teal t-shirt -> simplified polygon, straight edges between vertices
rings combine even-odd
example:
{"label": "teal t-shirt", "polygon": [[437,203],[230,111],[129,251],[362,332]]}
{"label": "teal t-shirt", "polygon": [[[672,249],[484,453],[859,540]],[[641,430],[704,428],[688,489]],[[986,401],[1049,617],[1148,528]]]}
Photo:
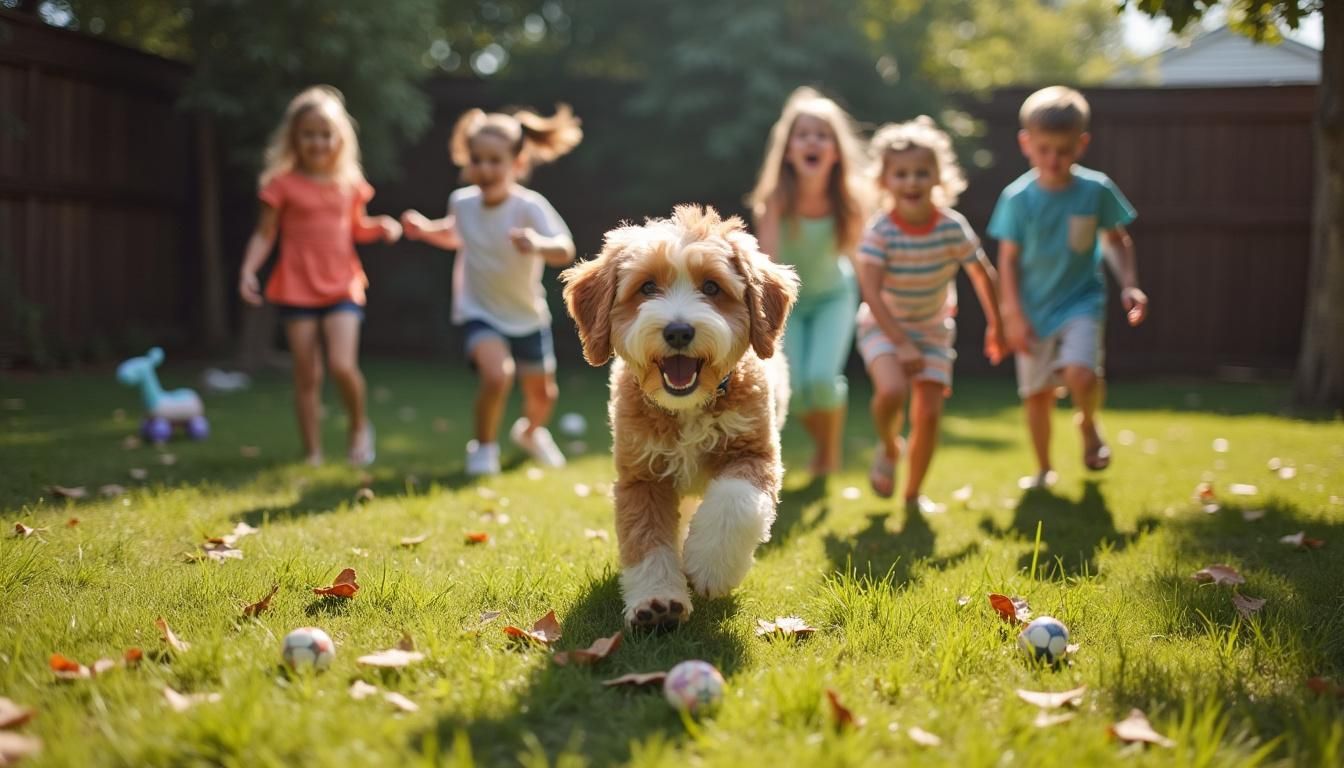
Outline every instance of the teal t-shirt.
{"label": "teal t-shirt", "polygon": [[1038,338],[1054,334],[1069,320],[1079,316],[1103,317],[1106,295],[1101,265],[1103,258],[1099,233],[1134,221],[1137,212],[1110,178],[1102,173],[1076,165],[1072,167],[1073,182],[1062,190],[1046,190],[1037,184],[1037,171],[1031,170],[1010,184],[999,198],[988,227],[988,234],[996,239],[1015,242],[1020,248],[1019,289],[1023,311]]}
{"label": "teal t-shirt", "polygon": [[799,217],[792,221],[786,218],[780,221],[778,252],[775,256],[777,262],[793,266],[800,280],[800,301],[829,295],[855,280],[853,268],[848,259],[839,255],[836,249],[834,219],[829,216],[818,218]]}

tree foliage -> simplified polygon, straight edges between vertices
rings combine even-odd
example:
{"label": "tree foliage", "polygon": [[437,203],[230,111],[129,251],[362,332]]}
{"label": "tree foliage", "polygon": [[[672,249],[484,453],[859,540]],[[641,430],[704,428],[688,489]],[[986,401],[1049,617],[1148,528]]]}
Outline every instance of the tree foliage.
{"label": "tree foliage", "polygon": [[1233,29],[1261,42],[1277,42],[1282,39],[1282,28],[1297,29],[1303,19],[1324,9],[1327,0],[1119,0],[1120,8],[1131,6],[1153,17],[1163,16],[1171,20],[1173,31],[1179,33],[1189,25],[1199,20],[1216,5],[1225,5],[1228,13],[1228,24]]}

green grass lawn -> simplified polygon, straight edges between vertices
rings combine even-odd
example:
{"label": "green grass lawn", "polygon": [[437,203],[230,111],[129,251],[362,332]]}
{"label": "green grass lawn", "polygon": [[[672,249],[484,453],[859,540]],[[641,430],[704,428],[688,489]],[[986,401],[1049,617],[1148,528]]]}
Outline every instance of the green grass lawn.
{"label": "green grass lawn", "polygon": [[[848,469],[824,485],[790,473],[773,536],[742,588],[730,598],[699,603],[688,626],[667,636],[627,636],[621,649],[592,669],[556,666],[544,651],[512,645],[501,630],[556,611],[564,630],[558,649],[583,647],[622,628],[615,542],[587,537],[584,529],[612,530],[603,376],[571,368],[562,379],[562,411],[579,411],[590,423],[587,452],[541,477],[508,448],[502,477],[470,483],[461,474],[474,382],[449,365],[372,362],[366,365],[380,442],[370,501],[357,503],[360,474],[338,463],[316,470],[300,466],[286,380],[277,376],[242,394],[206,397],[214,434],[204,443],[173,442],[171,466],[155,449],[122,447],[136,427],[137,396],[106,374],[0,380],[0,510],[0,694],[38,710],[22,730],[46,744],[35,765],[489,765],[789,766],[931,764],[935,765],[1344,765],[1344,704],[1307,691],[1309,676],[1344,678],[1344,427],[1276,416],[1284,392],[1270,386],[1114,384],[1105,421],[1117,456],[1110,471],[1085,475],[1066,410],[1058,411],[1056,455],[1063,479],[1053,492],[1023,494],[1015,482],[1032,468],[1009,380],[962,380],[949,408],[927,492],[947,511],[916,519],[870,494],[864,478],[872,437],[863,406],[850,415]],[[682,721],[658,693],[607,689],[599,681],[628,672],[664,670],[688,657],[710,660],[726,674],[727,694],[719,714],[694,724]],[[1036,612],[1063,619],[1081,649],[1059,670],[1029,665],[1015,648],[1015,633],[989,609],[988,592],[1024,596]],[[304,624],[325,627],[340,649],[330,672],[290,679],[278,669],[280,638]],[[1071,721],[1041,729],[1013,689],[1057,691],[1081,685],[1089,687]],[[1194,584],[1189,575],[1212,562],[1232,564],[1247,578],[1242,593],[1268,600],[1261,614],[1243,621],[1231,603],[1232,587]],[[86,680],[58,681],[47,665],[53,651],[88,663],[145,648],[144,663]],[[220,564],[183,562],[206,536],[228,533],[239,520],[261,529],[239,543],[245,558]],[[1107,727],[1137,706],[1175,747],[1130,747],[1108,740]],[[428,659],[401,672],[359,668],[356,656],[392,646],[407,631]],[[800,615],[819,630],[801,643],[754,637],[755,620]],[[352,601],[328,601],[311,594],[347,566],[357,568],[362,589]],[[400,714],[378,697],[355,701],[347,692],[356,679],[404,694],[421,708]],[[185,693],[217,692],[222,699],[177,714],[163,699],[165,685]],[[866,725],[837,730],[823,698],[830,687]],[[153,622],[162,615],[191,648],[167,657]],[[328,456],[343,456],[343,417],[329,395]],[[807,446],[795,422],[784,435],[789,465],[803,465]],[[1191,497],[1200,481],[1212,482],[1223,508],[1207,515]],[[260,619],[241,619],[240,610],[274,584],[280,591]],[[1317,551],[1294,551],[1278,538],[1301,530],[1328,543]],[[51,484],[88,487],[86,500],[53,498]],[[938,735],[941,746],[920,746],[907,733],[914,726]],[[128,487],[121,498],[99,498],[97,488],[110,482]],[[1272,456],[1297,469],[1290,479],[1266,469]],[[468,546],[464,533],[488,530],[490,544]],[[165,386],[186,384],[187,370],[168,370]],[[1257,485],[1253,496],[1233,496],[1233,483]],[[14,523],[47,529],[19,539]],[[418,548],[399,547],[400,538],[425,534]],[[487,610],[504,612],[494,623],[476,627]],[[867,391],[855,381],[853,403],[865,404]]]}

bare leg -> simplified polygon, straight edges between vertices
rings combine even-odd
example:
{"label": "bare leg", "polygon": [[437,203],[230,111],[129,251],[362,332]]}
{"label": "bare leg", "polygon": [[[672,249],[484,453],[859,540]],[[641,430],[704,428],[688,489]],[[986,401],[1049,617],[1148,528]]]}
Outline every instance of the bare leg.
{"label": "bare leg", "polygon": [[920,380],[915,383],[910,410],[911,430],[909,444],[909,472],[906,483],[905,498],[907,502],[918,498],[923,481],[931,462],[938,438],[939,424],[944,402],[944,386],[939,382]]}
{"label": "bare leg", "polygon": [[362,450],[367,439],[366,433],[369,427],[366,413],[365,380],[358,364],[358,349],[360,334],[360,317],[356,314],[345,310],[328,313],[321,322],[326,344],[328,372],[337,386],[347,412],[349,423],[348,448],[352,461],[358,463],[356,454]]}
{"label": "bare leg", "polygon": [[1109,451],[1100,434],[1096,420],[1104,385],[1103,381],[1092,370],[1079,366],[1065,366],[1064,371],[1064,378],[1076,410],[1075,421],[1079,428],[1084,448],[1084,464],[1092,469],[1103,469],[1109,465]]}
{"label": "bare leg", "polygon": [[523,396],[523,414],[529,422],[524,434],[530,434],[536,427],[546,425],[551,416],[558,398],[558,386],[553,373],[534,373],[523,374],[520,378],[520,386]]}
{"label": "bare leg", "polygon": [[808,434],[813,447],[812,457],[809,461],[809,472],[813,474],[820,474],[821,447],[823,436],[822,412],[813,410],[801,414],[798,419]]}
{"label": "bare leg", "polygon": [[869,367],[869,374],[873,381],[874,389],[870,410],[879,442],[869,473],[869,481],[875,493],[882,498],[888,498],[895,492],[895,476],[901,453],[900,438],[905,406],[909,396],[908,380],[896,356],[884,355],[875,359]]}
{"label": "bare leg", "polygon": [[1024,401],[1024,408],[1033,449],[1041,475],[1050,472],[1052,468],[1050,459],[1051,417],[1054,401],[1054,392],[1051,388],[1027,397]]}
{"label": "bare leg", "polygon": [[473,348],[472,358],[480,377],[480,381],[475,408],[475,438],[482,444],[497,443],[497,434],[509,393],[513,383],[515,366],[505,341],[498,338],[487,338]]}
{"label": "bare leg", "polygon": [[293,371],[295,391],[295,408],[305,457],[309,464],[321,464],[322,455],[318,415],[320,400],[322,376],[322,364],[320,354],[320,337],[318,320],[314,318],[298,318],[286,321],[285,331],[293,362]]}
{"label": "bare leg", "polygon": [[842,463],[843,448],[842,444],[845,409],[843,405],[837,408],[817,412],[819,429],[816,436],[817,448],[817,457],[814,462],[813,470],[814,474],[823,475],[837,471]]}

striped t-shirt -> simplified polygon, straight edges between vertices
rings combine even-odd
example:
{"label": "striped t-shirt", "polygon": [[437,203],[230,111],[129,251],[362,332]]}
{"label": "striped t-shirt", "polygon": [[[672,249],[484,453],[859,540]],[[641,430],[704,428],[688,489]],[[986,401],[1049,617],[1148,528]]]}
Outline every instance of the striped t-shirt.
{"label": "striped t-shirt", "polygon": [[937,324],[954,313],[956,298],[953,280],[962,264],[975,261],[980,242],[964,217],[950,209],[939,208],[927,223],[917,226],[901,221],[894,212],[875,219],[866,231],[859,249],[859,261],[884,267],[882,293],[885,303],[895,319],[912,324]]}

